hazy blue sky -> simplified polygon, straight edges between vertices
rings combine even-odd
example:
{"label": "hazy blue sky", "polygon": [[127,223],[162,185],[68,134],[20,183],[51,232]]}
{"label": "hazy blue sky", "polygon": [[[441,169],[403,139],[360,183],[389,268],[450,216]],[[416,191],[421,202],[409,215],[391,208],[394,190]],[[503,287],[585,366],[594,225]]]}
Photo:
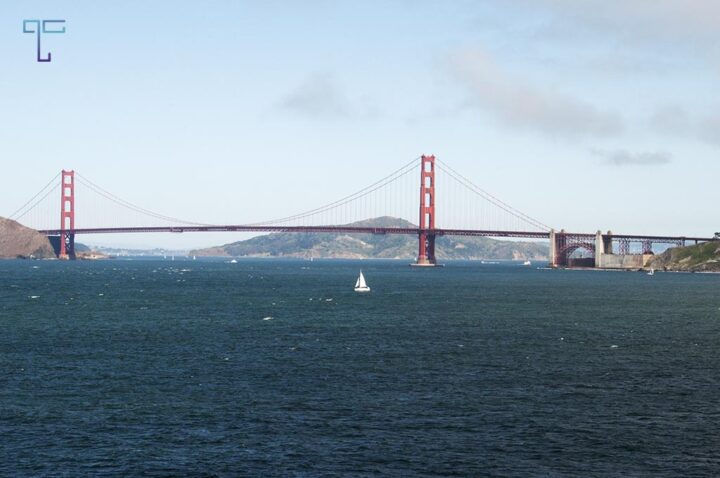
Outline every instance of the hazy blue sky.
{"label": "hazy blue sky", "polygon": [[[720,100],[716,91],[720,72],[720,2],[712,0],[343,1],[5,1],[0,2],[0,153],[5,179],[0,190],[0,215],[9,215],[62,168],[72,168],[125,199],[162,213],[212,223],[241,223],[290,214],[321,205],[371,183],[422,153],[432,153],[515,207],[551,225],[577,231],[609,230],[632,233],[709,234],[720,229],[717,212],[720,175]],[[226,242],[240,235],[168,235],[104,238],[85,242],[130,245],[199,246]],[[53,55],[52,63],[36,63],[34,36],[21,33],[23,18],[65,18],[68,33],[43,39]]]}

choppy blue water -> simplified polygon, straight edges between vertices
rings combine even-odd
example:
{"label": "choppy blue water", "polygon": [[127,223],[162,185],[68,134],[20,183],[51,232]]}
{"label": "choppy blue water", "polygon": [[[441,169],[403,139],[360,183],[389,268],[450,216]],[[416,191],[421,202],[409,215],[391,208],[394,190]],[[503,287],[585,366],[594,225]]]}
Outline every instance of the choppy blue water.
{"label": "choppy blue water", "polygon": [[[414,269],[401,262],[303,261],[110,261],[96,262],[0,261],[0,476],[122,476],[717,476],[720,466],[720,276],[535,270],[508,264],[452,263],[440,270]],[[373,291],[365,296],[351,291],[361,265]]]}

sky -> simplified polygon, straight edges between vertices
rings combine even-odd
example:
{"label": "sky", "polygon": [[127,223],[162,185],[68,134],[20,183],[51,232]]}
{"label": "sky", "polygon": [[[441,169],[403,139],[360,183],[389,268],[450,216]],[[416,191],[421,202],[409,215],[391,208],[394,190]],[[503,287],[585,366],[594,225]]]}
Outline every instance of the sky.
{"label": "sky", "polygon": [[[716,208],[720,175],[720,99],[716,93],[720,72],[720,1],[704,0],[307,1],[125,1],[121,2],[4,0],[0,5],[0,156],[6,179],[0,191],[0,217],[13,213],[62,169],[73,169],[125,200],[160,213],[206,223],[247,223],[312,209],[365,187],[422,154],[433,154],[511,206],[558,229],[587,232],[610,230],[617,233],[707,235],[720,230]],[[247,234],[213,234],[97,236],[82,242],[129,247],[202,247],[243,239]],[[22,33],[22,20],[65,19],[66,34],[43,36],[43,50],[52,51],[52,63],[37,63],[34,35]]]}

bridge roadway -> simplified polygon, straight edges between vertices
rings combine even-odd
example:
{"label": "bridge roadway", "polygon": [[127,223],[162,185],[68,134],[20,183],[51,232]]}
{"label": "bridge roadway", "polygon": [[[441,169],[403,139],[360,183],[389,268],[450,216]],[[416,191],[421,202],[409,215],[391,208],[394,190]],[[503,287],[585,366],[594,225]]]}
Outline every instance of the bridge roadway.
{"label": "bridge roadway", "polygon": [[[423,230],[416,228],[370,227],[340,226],[284,226],[262,225],[191,225],[189,226],[165,226],[109,228],[79,228],[63,232],[74,234],[152,233],[219,232],[263,232],[320,233],[375,234],[379,235],[393,234],[417,235],[423,232],[440,236],[471,236],[549,239],[551,232],[525,231],[476,230],[438,228],[430,230]],[[623,239],[640,241],[645,240],[656,242],[670,242],[689,241],[702,242],[713,241],[712,237],[707,238],[680,236],[660,236],[617,234],[608,235],[604,233],[603,237],[618,240]],[[555,233],[576,237],[585,236],[594,238],[596,234],[580,233],[569,233],[562,230]],[[58,228],[38,231],[46,235],[60,235],[63,231]]]}

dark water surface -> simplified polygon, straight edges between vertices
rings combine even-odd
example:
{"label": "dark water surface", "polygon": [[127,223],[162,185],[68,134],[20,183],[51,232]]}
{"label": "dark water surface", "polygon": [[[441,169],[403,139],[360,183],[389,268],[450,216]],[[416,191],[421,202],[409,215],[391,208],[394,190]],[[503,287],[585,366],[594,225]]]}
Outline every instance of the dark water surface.
{"label": "dark water surface", "polygon": [[[7,476],[649,476],[717,476],[720,472],[720,275],[537,271],[519,266],[453,263],[439,270],[415,270],[401,262],[275,261],[113,261],[97,262],[0,261],[0,475]],[[361,265],[373,292],[364,296],[351,291]]]}

